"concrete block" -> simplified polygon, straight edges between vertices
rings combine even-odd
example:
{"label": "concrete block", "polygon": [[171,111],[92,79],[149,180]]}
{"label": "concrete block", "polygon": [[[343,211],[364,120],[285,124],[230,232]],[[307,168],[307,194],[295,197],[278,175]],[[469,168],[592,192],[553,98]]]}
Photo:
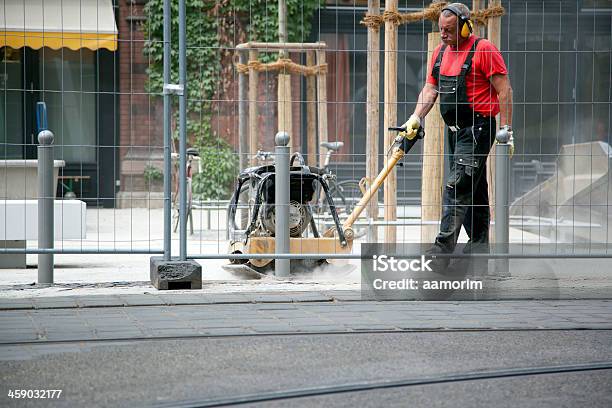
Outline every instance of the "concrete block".
{"label": "concrete block", "polygon": [[159,290],[196,289],[202,289],[202,266],[193,260],[180,261],[176,260],[164,261],[162,257],[152,257],[150,261],[150,276],[152,285]]}
{"label": "concrete block", "polygon": [[[25,252],[22,254],[0,254],[0,269],[24,269],[27,267],[26,260],[26,256]],[[26,246],[26,241],[22,240],[7,240],[5,241],[0,241],[0,248],[5,249],[21,249],[25,250]]]}

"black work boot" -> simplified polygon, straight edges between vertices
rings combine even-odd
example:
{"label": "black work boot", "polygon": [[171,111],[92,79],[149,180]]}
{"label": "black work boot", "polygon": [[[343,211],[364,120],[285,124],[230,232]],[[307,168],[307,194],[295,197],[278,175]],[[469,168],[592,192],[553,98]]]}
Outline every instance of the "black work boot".
{"label": "black work boot", "polygon": [[[480,256],[469,257],[467,264],[467,273],[471,276],[477,277],[484,276],[488,276],[488,264],[489,258]],[[463,254],[485,254],[489,253],[489,244],[486,242],[482,242],[476,243],[471,240],[466,244],[463,250]]]}
{"label": "black work boot", "polygon": [[430,248],[425,251],[425,255],[427,259],[432,259],[432,262],[429,263],[429,267],[431,268],[432,272],[443,274],[447,271],[450,263],[450,257],[445,256],[441,257],[437,257],[436,255],[441,254],[448,254],[449,252],[444,249],[437,241]]}

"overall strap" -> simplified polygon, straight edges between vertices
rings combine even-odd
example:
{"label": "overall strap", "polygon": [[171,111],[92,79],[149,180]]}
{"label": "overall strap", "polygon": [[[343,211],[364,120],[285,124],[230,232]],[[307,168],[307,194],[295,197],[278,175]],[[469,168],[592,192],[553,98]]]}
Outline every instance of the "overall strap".
{"label": "overall strap", "polygon": [[464,77],[470,69],[471,68],[472,60],[476,50],[477,46],[481,39],[479,37],[474,43],[471,48],[462,67],[461,71],[460,76]]}
{"label": "overall strap", "polygon": [[435,81],[439,81],[440,69],[442,58],[446,49],[446,44],[444,44],[439,51],[436,60],[432,69],[432,76],[437,80]]}

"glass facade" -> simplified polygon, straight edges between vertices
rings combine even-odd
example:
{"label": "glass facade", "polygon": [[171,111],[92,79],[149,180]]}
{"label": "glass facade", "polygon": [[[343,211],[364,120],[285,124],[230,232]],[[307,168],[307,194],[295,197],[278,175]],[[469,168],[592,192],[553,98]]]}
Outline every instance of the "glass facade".
{"label": "glass facade", "polygon": [[57,50],[43,49],[40,55],[39,71],[43,93],[43,99],[47,104],[49,119],[49,127],[55,132],[55,143],[58,147],[55,151],[56,158],[65,160],[66,162],[95,163],[96,147],[96,79],[95,52],[87,49],[76,51],[65,49]]}
{"label": "glass facade", "polygon": [[23,158],[24,144],[23,93],[22,87],[23,67],[21,56],[21,52],[8,47],[3,47],[0,51],[0,87],[1,91],[0,98],[0,159],[18,159]]}
{"label": "glass facade", "polygon": [[96,163],[96,57],[94,51],[83,49],[76,51],[66,49],[54,50],[47,48],[35,51],[28,48],[17,50],[5,47],[2,51],[2,92],[0,103],[0,143],[3,149],[1,153],[3,158],[12,159],[34,158],[34,151],[37,139],[34,109],[38,101],[46,101],[48,112],[48,127],[54,132],[55,156],[69,163]]}

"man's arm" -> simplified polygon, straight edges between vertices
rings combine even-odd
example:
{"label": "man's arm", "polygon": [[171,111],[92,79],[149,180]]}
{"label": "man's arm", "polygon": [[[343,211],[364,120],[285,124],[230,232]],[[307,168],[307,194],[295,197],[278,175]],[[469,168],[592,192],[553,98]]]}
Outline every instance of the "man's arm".
{"label": "man's arm", "polygon": [[416,107],[414,113],[417,116],[422,120],[430,111],[434,105],[438,95],[437,88],[433,85],[429,83],[426,83],[419,95]]}
{"label": "man's arm", "polygon": [[416,107],[414,112],[408,120],[408,121],[402,125],[406,130],[402,132],[398,135],[411,139],[417,135],[419,127],[422,125],[422,120],[432,108],[437,98],[437,88],[433,85],[427,82],[419,95]]}
{"label": "man's arm", "polygon": [[495,74],[490,77],[490,81],[497,92],[500,105],[500,126],[508,125],[512,126],[513,93],[508,76],[501,74]]}

